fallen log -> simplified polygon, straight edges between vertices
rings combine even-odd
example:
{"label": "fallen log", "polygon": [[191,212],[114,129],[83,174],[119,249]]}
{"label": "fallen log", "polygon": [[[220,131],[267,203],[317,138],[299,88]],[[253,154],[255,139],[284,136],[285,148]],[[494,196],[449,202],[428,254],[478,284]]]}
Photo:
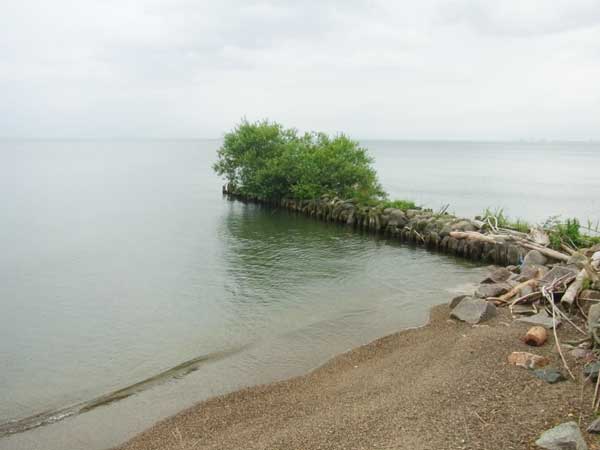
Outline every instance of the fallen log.
{"label": "fallen log", "polygon": [[486,300],[497,302],[506,303],[513,297],[518,294],[521,289],[525,287],[530,286],[533,288],[537,287],[538,281],[537,279],[530,279],[515,286],[511,290],[504,294],[500,296],[496,297],[491,297]]}
{"label": "fallen log", "polygon": [[567,288],[564,294],[561,299],[561,304],[565,305],[571,308],[577,297],[582,289],[584,279],[586,278],[587,272],[584,268],[578,274],[575,279],[573,283]]}
{"label": "fallen log", "polygon": [[454,238],[459,240],[464,239],[482,241],[496,244],[498,243],[494,237],[477,232],[471,231],[451,231],[450,236]]}
{"label": "fallen log", "polygon": [[562,261],[566,262],[570,259],[569,255],[551,249],[523,240],[516,240],[521,246],[532,250],[536,250],[548,257]]}

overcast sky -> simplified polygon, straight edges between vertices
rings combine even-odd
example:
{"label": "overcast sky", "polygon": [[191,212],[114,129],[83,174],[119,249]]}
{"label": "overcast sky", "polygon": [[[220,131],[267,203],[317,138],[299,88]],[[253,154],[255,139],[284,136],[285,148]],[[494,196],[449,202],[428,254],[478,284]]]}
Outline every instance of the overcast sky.
{"label": "overcast sky", "polygon": [[268,0],[256,3],[249,0],[0,0],[0,137],[147,137],[170,138],[219,137],[243,116],[251,120],[269,118],[302,129],[316,129],[331,132],[344,131],[357,138],[478,139],[600,139],[600,0],[421,0],[417,1],[305,0]]}

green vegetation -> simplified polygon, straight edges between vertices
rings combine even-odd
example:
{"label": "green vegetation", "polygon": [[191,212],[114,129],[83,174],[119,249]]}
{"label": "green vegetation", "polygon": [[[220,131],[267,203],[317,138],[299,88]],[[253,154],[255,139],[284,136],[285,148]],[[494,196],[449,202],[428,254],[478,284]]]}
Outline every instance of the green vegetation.
{"label": "green vegetation", "polygon": [[[556,216],[550,218],[545,222],[544,227],[547,231],[550,239],[550,246],[556,249],[560,249],[563,244],[573,248],[583,248],[592,246],[600,243],[600,236],[590,236],[582,233],[581,229],[583,228],[578,220],[574,218],[562,221]],[[593,229],[589,229],[590,231],[594,231]]]}
{"label": "green vegetation", "polygon": [[531,225],[527,222],[522,220],[523,219],[518,219],[515,221],[510,220],[504,213],[504,210],[501,208],[497,208],[494,210],[489,209],[491,208],[487,208],[481,216],[483,221],[490,221],[495,227],[500,228],[504,228],[526,233],[531,229]]}
{"label": "green vegetation", "polygon": [[381,207],[386,208],[393,208],[402,210],[415,209],[422,209],[417,206],[414,202],[405,200],[385,200],[380,203]]}
{"label": "green vegetation", "polygon": [[223,145],[218,151],[218,160],[213,167],[217,174],[224,176],[240,195],[269,199],[289,198],[304,199],[315,199],[325,195],[354,200],[363,203],[378,202],[387,199],[378,181],[376,173],[372,166],[373,161],[366,149],[344,135],[331,137],[323,133],[310,133],[300,134],[294,129],[286,129],[280,124],[267,121],[253,123],[243,120],[234,130],[226,134]]}

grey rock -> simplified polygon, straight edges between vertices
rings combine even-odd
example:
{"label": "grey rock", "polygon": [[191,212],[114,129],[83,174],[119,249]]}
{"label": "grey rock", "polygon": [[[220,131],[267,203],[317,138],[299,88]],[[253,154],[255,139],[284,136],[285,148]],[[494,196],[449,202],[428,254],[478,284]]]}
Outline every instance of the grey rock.
{"label": "grey rock", "polygon": [[587,431],[589,433],[593,433],[597,434],[600,433],[600,418],[597,418],[588,426]]}
{"label": "grey rock", "polygon": [[[537,314],[530,316],[517,319],[517,321],[522,322],[529,324],[535,325],[539,325],[549,329],[553,328],[553,321],[552,317],[548,315],[545,311],[542,311]],[[557,317],[556,322],[558,327],[561,322]]]}
{"label": "grey rock", "polygon": [[594,304],[589,308],[588,315],[587,323],[588,331],[593,337],[597,338],[599,333],[598,333],[600,325],[600,304]]}
{"label": "grey rock", "polygon": [[538,265],[532,264],[528,265],[524,265],[521,269],[521,274],[517,281],[526,281],[539,275],[544,276],[550,270],[545,266]]}
{"label": "grey rock", "polygon": [[550,384],[553,384],[562,381],[566,379],[562,373],[558,369],[554,368],[544,368],[538,369],[533,371],[534,375],[538,378]]}
{"label": "grey rock", "polygon": [[548,260],[547,259],[542,253],[536,250],[530,250],[526,255],[524,259],[523,264],[524,266],[531,265],[540,265],[542,266],[546,264]]}
{"label": "grey rock", "polygon": [[549,285],[558,279],[564,277],[568,275],[576,275],[578,271],[575,267],[569,266],[555,266],[547,273],[541,278],[540,283],[542,285]]}
{"label": "grey rock", "polygon": [[486,284],[498,283],[506,281],[512,276],[512,272],[506,268],[502,268],[494,269],[481,283]]}
{"label": "grey rock", "polygon": [[536,445],[547,450],[587,450],[588,448],[576,422],[572,421],[573,422],[566,422],[544,432],[536,442]]}
{"label": "grey rock", "polygon": [[585,289],[587,290],[583,290],[579,295],[580,300],[600,300],[600,291],[589,289]]}
{"label": "grey rock", "polygon": [[480,298],[497,297],[508,292],[511,287],[508,283],[496,283],[492,284],[480,284],[475,293],[475,296]]}
{"label": "grey rock", "polygon": [[465,298],[451,311],[451,317],[472,324],[476,324],[482,321],[490,319],[496,315],[496,306],[482,299],[470,298]]}
{"label": "grey rock", "polygon": [[600,371],[600,362],[593,362],[595,363],[590,363],[585,365],[583,371],[585,379],[586,378],[590,377],[593,381],[597,380],[599,371]]}
{"label": "grey rock", "polygon": [[570,351],[569,352],[569,353],[573,358],[578,359],[587,359],[592,357],[593,353],[591,350],[582,348],[576,348]]}
{"label": "grey rock", "polygon": [[452,229],[458,231],[475,231],[478,229],[477,228],[474,224],[467,220],[461,220],[451,225]]}
{"label": "grey rock", "polygon": [[535,314],[536,312],[531,306],[525,305],[517,304],[512,307],[512,313],[522,315],[522,314],[531,315]]}
{"label": "grey rock", "polygon": [[454,309],[460,302],[467,298],[472,298],[472,296],[466,295],[461,295],[454,297],[449,303],[449,305],[450,309]]}
{"label": "grey rock", "polygon": [[586,257],[581,253],[577,252],[570,256],[570,257],[568,261],[567,260],[567,264],[572,265],[574,265],[578,267],[583,268],[583,265],[588,261]]}
{"label": "grey rock", "polygon": [[524,286],[519,289],[519,296],[523,296],[528,295],[534,292],[534,290],[531,286],[527,285],[528,286]]}

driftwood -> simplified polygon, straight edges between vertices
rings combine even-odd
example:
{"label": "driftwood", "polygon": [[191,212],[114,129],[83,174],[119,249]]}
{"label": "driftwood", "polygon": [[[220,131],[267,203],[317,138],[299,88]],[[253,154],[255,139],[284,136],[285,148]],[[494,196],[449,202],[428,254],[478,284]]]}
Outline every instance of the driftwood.
{"label": "driftwood", "polygon": [[566,262],[570,259],[569,255],[560,252],[543,246],[532,241],[526,239],[522,237],[522,233],[492,234],[484,234],[472,231],[452,231],[449,236],[459,239],[463,239],[476,240],[496,244],[501,244],[507,241],[512,241],[527,249],[536,250],[546,256],[557,260]]}
{"label": "driftwood", "polygon": [[494,301],[499,301],[505,303],[513,297],[518,294],[521,289],[528,286],[535,287],[538,283],[538,279],[530,279],[515,286],[511,290],[504,294],[498,297],[489,298]]}
{"label": "driftwood", "polygon": [[575,380],[575,377],[569,367],[562,351],[561,346],[556,329],[556,312],[558,308],[555,306],[552,290],[554,286],[552,286],[548,290],[544,285],[542,288],[542,292],[545,298],[547,299],[551,306],[552,310],[553,332],[557,349],[560,357],[562,361],[563,365],[569,374],[572,379]]}
{"label": "driftwood", "polygon": [[481,241],[485,242],[494,243],[494,244],[498,243],[494,237],[477,232],[469,231],[451,231],[450,236],[456,239],[464,239]]}
{"label": "driftwood", "polygon": [[570,258],[568,255],[545,247],[522,240],[519,240],[519,244],[524,247],[532,250],[536,250],[548,257],[562,261],[567,262]]}
{"label": "driftwood", "polygon": [[583,268],[578,274],[575,279],[573,283],[568,287],[561,299],[561,304],[568,306],[569,308],[572,306],[583,287],[583,282],[586,277],[587,271]]}

